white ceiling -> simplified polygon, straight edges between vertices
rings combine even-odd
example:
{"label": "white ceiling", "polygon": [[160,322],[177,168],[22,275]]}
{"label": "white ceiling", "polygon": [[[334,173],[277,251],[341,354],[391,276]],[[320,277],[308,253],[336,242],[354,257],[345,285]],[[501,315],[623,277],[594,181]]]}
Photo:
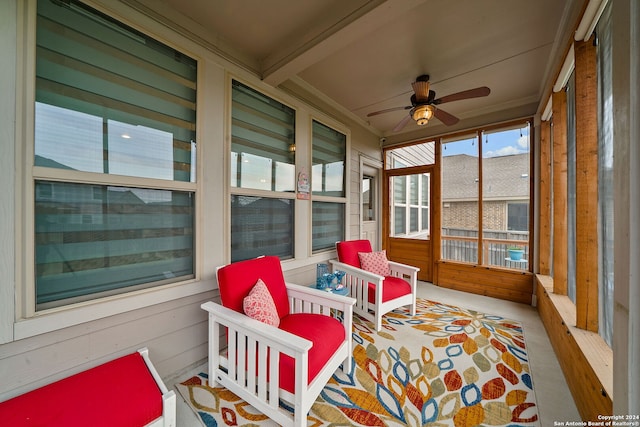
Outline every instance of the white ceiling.
{"label": "white ceiling", "polygon": [[488,86],[492,92],[486,97],[443,104],[442,108],[462,120],[451,129],[463,128],[535,114],[549,90],[549,82],[556,72],[563,55],[568,33],[585,4],[584,0],[268,0],[122,0],[161,15],[201,38],[222,55],[254,73],[268,83],[276,86],[291,79],[298,85],[323,94],[379,135],[397,139],[444,132],[450,130],[435,118],[425,127],[418,127],[412,120],[401,132],[393,132],[393,127],[409,113],[404,110],[368,117],[368,113],[387,108],[410,105],[411,84],[421,73],[430,75],[431,87],[439,97],[480,86]]}

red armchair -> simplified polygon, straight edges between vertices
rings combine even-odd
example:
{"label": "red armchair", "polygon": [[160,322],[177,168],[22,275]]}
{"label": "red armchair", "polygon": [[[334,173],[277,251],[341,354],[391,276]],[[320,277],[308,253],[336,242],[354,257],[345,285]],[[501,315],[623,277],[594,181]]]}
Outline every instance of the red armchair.
{"label": "red armchair", "polygon": [[[236,394],[281,425],[301,427],[307,425],[307,413],[330,378],[339,366],[348,374],[351,369],[351,346],[353,298],[330,294],[314,288],[285,283],[279,258],[274,255],[229,264],[218,269],[217,275],[222,305],[212,302],[203,303],[202,308],[209,312],[209,379],[211,386],[220,384]],[[276,309],[275,324],[268,324],[250,317],[244,313],[245,308],[252,315],[244,300],[260,279],[266,286]],[[281,399],[294,411],[293,415],[278,404]]]}
{"label": "red armchair", "polygon": [[416,298],[417,276],[419,268],[387,260],[389,267],[388,274],[382,275],[364,270],[361,265],[359,253],[373,253],[369,240],[338,241],[336,245],[338,260],[331,260],[334,270],[341,270],[346,272],[343,282],[349,290],[349,295],[357,300],[353,312],[373,322],[377,331],[381,329],[383,315],[401,306],[409,306],[412,315],[416,314]]}

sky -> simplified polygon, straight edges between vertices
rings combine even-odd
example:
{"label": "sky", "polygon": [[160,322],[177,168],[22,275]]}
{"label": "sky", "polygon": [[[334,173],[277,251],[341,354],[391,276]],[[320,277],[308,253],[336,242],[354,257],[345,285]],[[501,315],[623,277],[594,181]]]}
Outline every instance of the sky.
{"label": "sky", "polygon": [[[498,132],[483,135],[482,142],[483,157],[495,157],[529,152],[529,127]],[[443,150],[443,156],[449,156],[459,154],[466,154],[478,156],[478,148],[476,145],[477,139],[473,138],[446,144],[446,149]]]}

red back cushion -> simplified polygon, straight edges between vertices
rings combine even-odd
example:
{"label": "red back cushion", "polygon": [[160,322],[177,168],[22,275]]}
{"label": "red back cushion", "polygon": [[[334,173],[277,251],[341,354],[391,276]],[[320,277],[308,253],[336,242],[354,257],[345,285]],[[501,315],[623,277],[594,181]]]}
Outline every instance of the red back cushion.
{"label": "red back cushion", "polygon": [[336,243],[337,254],[339,261],[358,268],[361,268],[358,252],[372,252],[371,241],[363,239],[364,240],[358,240],[344,241]]}
{"label": "red back cushion", "polygon": [[266,285],[260,278],[245,299],[243,301],[243,310],[246,315],[252,318],[272,326],[278,327],[280,320],[274,301]]}
{"label": "red back cushion", "polygon": [[359,252],[359,257],[362,269],[383,276],[388,276],[391,274],[388,260],[386,256],[386,250],[374,252]]}
{"label": "red back cushion", "polygon": [[217,275],[222,305],[243,314],[243,301],[260,278],[265,283],[272,297],[277,309],[278,315],[281,318],[289,314],[289,305],[284,278],[279,258],[275,256],[267,256],[233,263],[218,269]]}

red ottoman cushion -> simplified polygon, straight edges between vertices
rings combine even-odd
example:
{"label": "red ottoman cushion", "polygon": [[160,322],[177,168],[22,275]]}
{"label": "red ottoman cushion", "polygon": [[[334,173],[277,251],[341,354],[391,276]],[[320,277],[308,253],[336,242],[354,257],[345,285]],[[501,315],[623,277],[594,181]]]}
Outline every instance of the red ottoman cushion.
{"label": "red ottoman cushion", "polygon": [[143,426],[162,416],[162,399],[160,391],[140,354],[136,352],[21,395],[0,404],[0,424],[15,427],[29,426],[102,427],[125,426]]}

